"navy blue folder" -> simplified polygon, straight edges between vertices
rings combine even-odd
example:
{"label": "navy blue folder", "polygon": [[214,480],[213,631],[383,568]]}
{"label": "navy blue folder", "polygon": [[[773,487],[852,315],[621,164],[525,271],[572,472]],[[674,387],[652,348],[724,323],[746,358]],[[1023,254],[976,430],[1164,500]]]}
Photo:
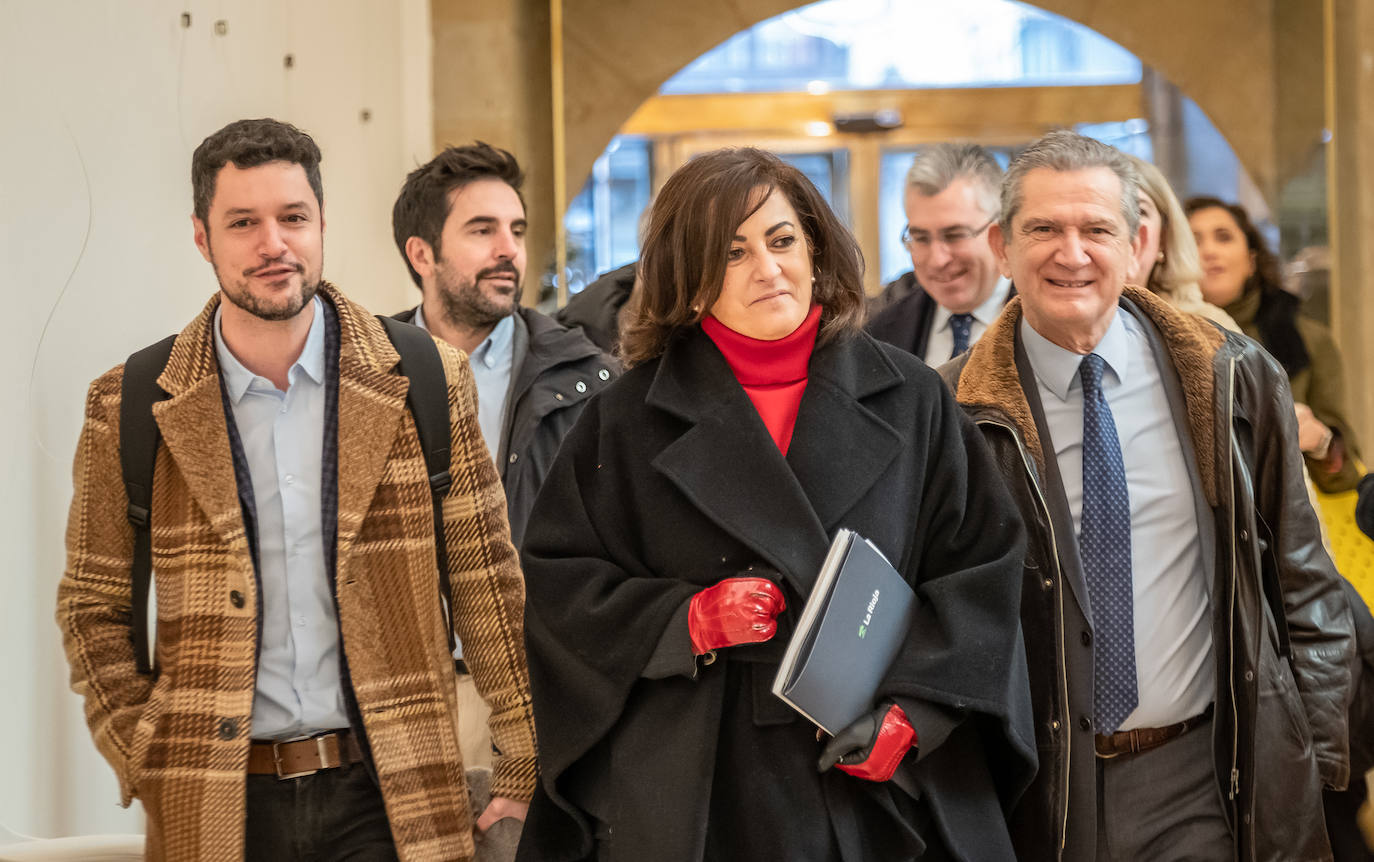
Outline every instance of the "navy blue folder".
{"label": "navy blue folder", "polygon": [[913,590],[873,544],[850,530],[841,529],[835,538],[781,662],[772,687],[773,693],[832,736],[875,707],[878,687],[906,637],[915,615],[916,599]]}

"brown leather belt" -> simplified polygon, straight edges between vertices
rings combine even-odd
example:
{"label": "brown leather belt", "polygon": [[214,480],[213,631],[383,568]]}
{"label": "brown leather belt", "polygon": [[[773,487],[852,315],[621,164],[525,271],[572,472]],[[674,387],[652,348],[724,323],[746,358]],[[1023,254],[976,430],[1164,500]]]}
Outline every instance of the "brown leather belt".
{"label": "brown leather belt", "polygon": [[1214,708],[1210,705],[1203,713],[1175,724],[1156,728],[1139,728],[1117,732],[1109,735],[1095,735],[1095,747],[1097,756],[1101,758],[1111,758],[1150,750],[1179,737],[1209,720]]}
{"label": "brown leather belt", "polygon": [[360,747],[350,730],[345,729],[303,739],[277,742],[263,742],[255,741],[251,744],[247,770],[249,774],[274,774],[280,779],[289,779],[312,774],[321,770],[334,768],[359,762],[363,759]]}

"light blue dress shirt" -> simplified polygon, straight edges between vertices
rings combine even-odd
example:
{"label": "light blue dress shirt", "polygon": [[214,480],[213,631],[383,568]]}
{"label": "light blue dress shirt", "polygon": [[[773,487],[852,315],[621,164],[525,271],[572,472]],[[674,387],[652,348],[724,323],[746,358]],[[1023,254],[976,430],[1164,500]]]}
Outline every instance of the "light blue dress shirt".
{"label": "light blue dress shirt", "polygon": [[339,661],[339,634],[336,610],[324,558],[321,491],[325,396],[324,316],[320,298],[314,298],[314,317],[303,351],[289,371],[287,392],[243,366],[224,343],[218,309],[214,327],[216,353],[251,477],[255,502],[260,588],[261,632],[252,720],[253,739],[285,739],[349,726],[343,698]]}
{"label": "light blue dress shirt", "polygon": [[[1201,713],[1214,701],[1215,679],[1209,591],[1191,480],[1163,381],[1148,338],[1138,321],[1119,306],[1110,327],[1093,351],[1106,361],[1101,385],[1117,427],[1130,498],[1133,608],[1139,696],[1138,706],[1121,725],[1122,730],[1170,725]],[[1082,386],[1078,369],[1083,357],[1056,345],[1039,334],[1023,316],[1019,332],[1036,381],[1076,535],[1081,524],[1083,411]]]}
{"label": "light blue dress shirt", "polygon": [[[479,425],[490,456],[495,460],[500,452],[514,360],[514,338],[515,322],[513,313],[502,319],[483,342],[469,355],[469,365],[473,373],[479,401]],[[428,331],[424,318],[423,309],[421,304],[416,309],[412,324]]]}

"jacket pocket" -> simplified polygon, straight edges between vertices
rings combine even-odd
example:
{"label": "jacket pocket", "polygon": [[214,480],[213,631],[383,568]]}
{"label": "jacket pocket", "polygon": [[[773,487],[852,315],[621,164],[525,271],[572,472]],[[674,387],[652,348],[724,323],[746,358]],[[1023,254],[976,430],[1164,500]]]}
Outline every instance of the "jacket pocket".
{"label": "jacket pocket", "polygon": [[140,797],[148,752],[163,711],[166,689],[163,685],[155,685],[149,698],[145,704],[136,723],[130,749],[130,754],[125,771],[125,781],[130,797]]}

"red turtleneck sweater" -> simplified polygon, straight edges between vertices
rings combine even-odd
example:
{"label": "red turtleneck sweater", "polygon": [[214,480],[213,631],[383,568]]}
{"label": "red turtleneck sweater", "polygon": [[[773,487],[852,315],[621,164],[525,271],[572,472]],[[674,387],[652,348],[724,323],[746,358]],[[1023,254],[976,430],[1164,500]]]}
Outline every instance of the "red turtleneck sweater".
{"label": "red turtleneck sweater", "polygon": [[808,367],[819,327],[822,307],[814,304],[806,318],[791,334],[774,341],[759,340],[740,334],[709,315],[701,321],[703,330],[717,346],[758,412],[767,429],[783,455],[787,454],[801,400],[807,383]]}

